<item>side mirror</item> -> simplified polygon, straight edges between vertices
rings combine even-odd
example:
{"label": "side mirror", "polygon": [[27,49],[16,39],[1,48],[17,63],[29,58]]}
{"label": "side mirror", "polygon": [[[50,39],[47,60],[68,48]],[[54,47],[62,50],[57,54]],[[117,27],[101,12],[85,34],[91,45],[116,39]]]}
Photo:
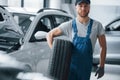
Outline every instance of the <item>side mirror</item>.
{"label": "side mirror", "polygon": [[37,31],[34,36],[36,40],[37,39],[38,40],[45,39],[46,37],[47,32],[41,31]]}

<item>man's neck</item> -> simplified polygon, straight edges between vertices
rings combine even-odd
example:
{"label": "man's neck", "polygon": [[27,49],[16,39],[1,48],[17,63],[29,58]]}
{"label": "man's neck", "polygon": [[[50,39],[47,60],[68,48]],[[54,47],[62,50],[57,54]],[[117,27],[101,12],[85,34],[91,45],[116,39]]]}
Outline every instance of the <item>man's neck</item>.
{"label": "man's neck", "polygon": [[89,17],[77,17],[77,19],[78,19],[80,23],[85,24],[89,21]]}

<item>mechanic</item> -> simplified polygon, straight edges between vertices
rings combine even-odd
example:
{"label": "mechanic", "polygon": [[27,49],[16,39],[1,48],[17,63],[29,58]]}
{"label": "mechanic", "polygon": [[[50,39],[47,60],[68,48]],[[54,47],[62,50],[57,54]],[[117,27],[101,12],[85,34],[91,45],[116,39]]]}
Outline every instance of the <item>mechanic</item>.
{"label": "mechanic", "polygon": [[90,9],[90,0],[76,0],[75,5],[76,10],[77,14],[77,17],[73,20],[66,22],[55,28],[50,31],[46,36],[49,47],[52,48],[53,38],[57,36],[64,35],[65,35],[70,38],[70,42],[71,40],[73,44],[73,50],[71,60],[70,70],[69,75],[69,79],[67,80],[90,80],[91,71],[92,67],[93,53],[97,38],[101,48],[100,61],[100,65],[96,71],[95,75],[97,75],[97,78],[101,78],[104,74],[104,70],[106,55],[106,49],[107,49],[106,45],[106,41],[105,32],[102,25],[99,21],[94,20],[88,16]]}

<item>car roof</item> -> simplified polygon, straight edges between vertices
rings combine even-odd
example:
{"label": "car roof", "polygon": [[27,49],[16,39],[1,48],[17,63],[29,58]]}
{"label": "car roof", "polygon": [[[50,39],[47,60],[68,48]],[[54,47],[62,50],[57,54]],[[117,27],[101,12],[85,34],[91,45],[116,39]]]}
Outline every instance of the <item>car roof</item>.
{"label": "car roof", "polygon": [[115,18],[108,23],[105,27],[107,27],[112,23],[117,21],[120,20],[120,16],[116,18]]}
{"label": "car roof", "polygon": [[38,13],[46,11],[59,11],[65,13],[67,13],[67,11],[61,9],[49,8],[45,8],[38,10],[37,14]]}
{"label": "car roof", "polygon": [[69,14],[65,11],[60,9],[48,8],[43,8],[39,10],[38,9],[30,8],[14,7],[3,7],[11,13],[14,14],[20,14],[18,15],[22,14],[35,16],[36,15],[39,13],[44,13],[49,14],[53,13],[51,14],[55,13],[59,15],[61,15],[62,14],[67,16],[67,15],[71,17],[73,17],[73,16]]}
{"label": "car roof", "polygon": [[33,8],[28,8],[16,7],[3,7],[6,8],[10,13],[15,14],[21,14],[34,15],[32,16],[36,15],[38,10]]}
{"label": "car roof", "polygon": [[39,14],[50,15],[61,15],[73,18],[73,15],[70,14],[65,11],[60,9],[48,8],[42,8],[44,9],[40,9],[37,13]]}

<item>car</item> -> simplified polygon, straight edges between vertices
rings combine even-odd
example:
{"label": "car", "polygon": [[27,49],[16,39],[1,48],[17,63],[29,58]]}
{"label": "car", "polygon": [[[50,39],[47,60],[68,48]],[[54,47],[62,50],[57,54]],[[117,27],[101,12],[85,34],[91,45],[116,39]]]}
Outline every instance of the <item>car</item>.
{"label": "car", "polygon": [[[9,53],[8,55],[15,57],[18,61],[30,64],[30,67],[31,65],[33,71],[42,72],[40,73],[44,73],[48,70],[46,69],[48,64],[47,64],[49,61],[50,53],[52,53],[52,51],[49,47],[46,41],[44,34],[45,34],[52,29],[56,27],[62,23],[70,20],[73,19],[73,16],[62,10],[56,9],[49,9],[51,8],[47,9],[46,8],[44,9],[39,10],[35,18],[30,25],[26,33],[23,37],[20,38],[19,43],[20,45],[18,50],[14,51]],[[38,34],[40,35],[37,35]]]}
{"label": "car", "polygon": [[[52,29],[56,27],[62,23],[70,20],[74,17],[73,16],[69,14],[65,11],[57,9],[45,8],[40,10],[39,10],[36,15],[35,17],[26,30],[25,34],[19,25],[17,29],[20,29],[20,30],[22,34],[18,34],[21,36],[17,38],[17,41],[15,46],[11,49],[7,48],[5,49],[9,49],[9,52],[6,52],[6,50],[4,50],[4,53],[9,53],[7,54],[13,57],[18,61],[20,62],[29,64],[29,65],[34,73],[34,71],[37,72],[45,73],[47,72],[48,62],[49,64],[50,53],[52,53],[52,50],[49,48],[44,35],[45,34]],[[0,45],[2,45],[2,44],[7,42],[8,44],[11,43],[11,42],[4,41],[3,43],[2,41]],[[13,39],[11,39],[11,41],[15,40]],[[11,36],[6,36],[9,37],[11,38]],[[13,17],[12,20],[14,20]],[[16,25],[15,27],[17,27]]]}
{"label": "car", "polygon": [[[107,44],[107,49],[106,62],[104,63],[109,64],[115,64],[120,65],[120,44],[119,46],[120,42],[120,17],[116,18],[109,22],[105,27],[105,32]],[[93,61],[94,65],[95,65],[99,64],[99,60],[100,54],[98,54],[100,49],[99,48],[98,44],[96,50],[96,52],[95,50]]]}

